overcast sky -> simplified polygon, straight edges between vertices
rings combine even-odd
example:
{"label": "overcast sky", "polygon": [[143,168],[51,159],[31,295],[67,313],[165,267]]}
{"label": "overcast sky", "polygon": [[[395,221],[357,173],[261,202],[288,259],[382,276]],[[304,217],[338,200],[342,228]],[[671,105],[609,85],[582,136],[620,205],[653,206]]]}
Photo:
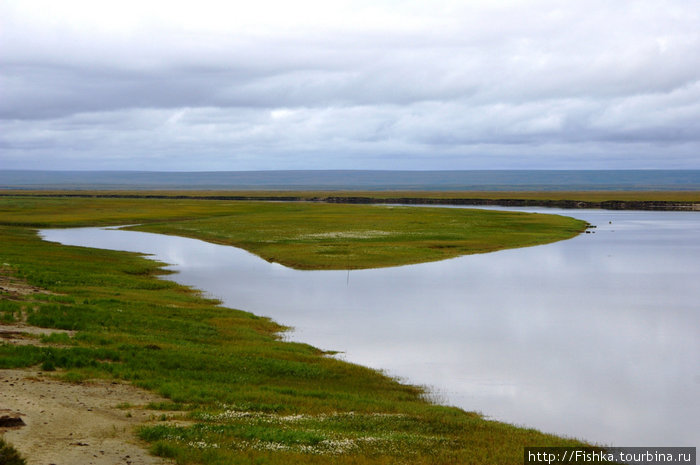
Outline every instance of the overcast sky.
{"label": "overcast sky", "polygon": [[189,1],[0,0],[0,169],[135,169],[158,170],[357,169],[574,169],[657,168],[700,169],[700,2],[693,0],[621,1],[599,0],[566,1],[320,0]]}

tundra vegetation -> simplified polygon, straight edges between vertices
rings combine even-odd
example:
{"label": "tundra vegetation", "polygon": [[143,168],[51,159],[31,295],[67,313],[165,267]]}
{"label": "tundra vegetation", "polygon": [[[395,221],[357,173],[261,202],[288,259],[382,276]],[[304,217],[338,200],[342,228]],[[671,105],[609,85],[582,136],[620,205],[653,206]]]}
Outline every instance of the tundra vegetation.
{"label": "tundra vegetation", "polygon": [[0,436],[0,464],[5,465],[26,465],[26,461],[13,447],[8,444]]}
{"label": "tundra vegetation", "polygon": [[269,199],[311,201],[339,199],[362,199],[375,201],[376,203],[398,201],[404,199],[421,199],[439,201],[460,200],[527,201],[544,206],[557,201],[580,202],[594,205],[609,202],[642,202],[688,204],[700,204],[700,190],[643,190],[639,191],[627,190],[567,191],[560,190],[540,191],[516,191],[506,190],[484,191],[422,191],[418,190],[390,191],[336,190],[332,191],[255,190],[196,190],[192,189],[184,191],[160,190],[122,190],[114,189],[97,191],[83,190],[10,190],[0,191],[0,196],[19,196],[34,197],[38,196],[55,197],[68,196],[72,197],[139,198],[220,199],[226,198],[241,200]]}
{"label": "tundra vegetation", "polygon": [[[132,253],[67,246],[41,241],[35,228],[97,225],[140,224],[137,229],[188,236],[242,247],[267,259],[304,269],[361,268],[413,263],[566,239],[583,231],[586,223],[561,216],[463,210],[316,204],[146,199],[4,197],[0,199],[0,273],[6,280],[22,282],[43,292],[19,293],[6,290],[0,294],[0,320],[72,332],[43,336],[39,345],[0,345],[0,368],[38,367],[66,381],[78,383],[100,378],[125,380],[166,397],[168,402],[147,407],[163,410],[162,420],[142,426],[135,434],[150,444],[152,452],[181,464],[287,464],[296,463],[381,464],[522,463],[523,446],[572,446],[580,442],[485,419],[479,414],[432,403],[422,388],[403,384],[374,370],[339,360],[310,345],[281,341],[282,325],[243,311],[224,307],[194,290],[163,279],[163,264]],[[140,406],[124,405],[125,413]]]}

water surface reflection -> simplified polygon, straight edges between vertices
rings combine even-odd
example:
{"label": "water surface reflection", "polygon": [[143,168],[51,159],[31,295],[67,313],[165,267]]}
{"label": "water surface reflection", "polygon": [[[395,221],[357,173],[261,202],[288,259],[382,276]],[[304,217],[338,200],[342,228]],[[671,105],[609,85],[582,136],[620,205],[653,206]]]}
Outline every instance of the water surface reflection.
{"label": "water surface reflection", "polygon": [[470,256],[419,265],[358,271],[297,271],[266,262],[242,250],[178,237],[93,228],[41,231],[46,239],[69,244],[150,253],[179,273],[167,278],[199,288],[223,300],[225,305],[265,315],[296,329],[289,337],[329,350],[338,350],[350,361],[382,369],[411,383],[429,385],[440,401],[484,413],[492,418],[598,442],[619,445],[697,445],[700,435],[700,285],[700,214],[690,212],[584,211],[562,211],[598,226],[594,233],[549,245]]}

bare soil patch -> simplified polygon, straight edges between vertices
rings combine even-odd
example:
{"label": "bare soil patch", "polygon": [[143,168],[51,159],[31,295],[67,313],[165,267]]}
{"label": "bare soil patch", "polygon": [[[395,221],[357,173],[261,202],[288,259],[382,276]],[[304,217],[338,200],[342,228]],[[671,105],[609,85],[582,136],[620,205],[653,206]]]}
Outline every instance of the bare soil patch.
{"label": "bare soil patch", "polygon": [[137,425],[157,421],[156,417],[164,413],[145,409],[146,404],[165,400],[155,395],[127,384],[103,380],[81,384],[64,383],[34,369],[0,370],[0,416],[21,419],[26,425],[15,424],[0,428],[0,434],[26,458],[29,465],[95,465],[138,464],[150,465],[172,463],[148,454],[146,445],[134,435],[134,429]]}
{"label": "bare soil patch", "polygon": [[6,343],[16,345],[54,346],[58,344],[50,344],[44,343],[39,340],[39,336],[45,335],[47,336],[56,333],[61,333],[66,334],[72,337],[75,333],[75,331],[47,328],[42,328],[31,326],[21,323],[0,323],[0,343]]}
{"label": "bare soil patch", "polygon": [[26,282],[13,276],[11,268],[6,264],[0,264],[0,293],[5,293],[12,297],[24,296],[38,293],[51,294],[49,291],[30,285]]}

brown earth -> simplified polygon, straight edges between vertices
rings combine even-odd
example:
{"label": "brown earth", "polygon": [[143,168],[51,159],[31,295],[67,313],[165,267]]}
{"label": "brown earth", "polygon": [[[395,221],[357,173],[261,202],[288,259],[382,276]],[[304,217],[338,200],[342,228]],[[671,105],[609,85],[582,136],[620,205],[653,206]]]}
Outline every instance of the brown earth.
{"label": "brown earth", "polygon": [[41,342],[39,338],[43,335],[48,336],[55,333],[63,333],[73,337],[74,331],[57,329],[41,328],[27,325],[21,322],[17,323],[0,323],[0,344],[5,343],[15,345],[58,346],[58,344],[49,344]]}
{"label": "brown earth", "polygon": [[50,292],[34,286],[30,285],[24,281],[13,276],[12,271],[7,264],[0,264],[0,293],[8,294],[9,299],[38,293],[51,294]]}
{"label": "brown earth", "polygon": [[103,380],[79,384],[62,382],[34,369],[0,369],[0,416],[21,418],[26,426],[0,427],[0,434],[26,458],[29,465],[86,465],[165,464],[170,462],[150,455],[144,444],[134,434],[135,427],[140,424],[157,422],[162,412],[145,409],[146,404],[165,400],[153,394],[124,383]]}

